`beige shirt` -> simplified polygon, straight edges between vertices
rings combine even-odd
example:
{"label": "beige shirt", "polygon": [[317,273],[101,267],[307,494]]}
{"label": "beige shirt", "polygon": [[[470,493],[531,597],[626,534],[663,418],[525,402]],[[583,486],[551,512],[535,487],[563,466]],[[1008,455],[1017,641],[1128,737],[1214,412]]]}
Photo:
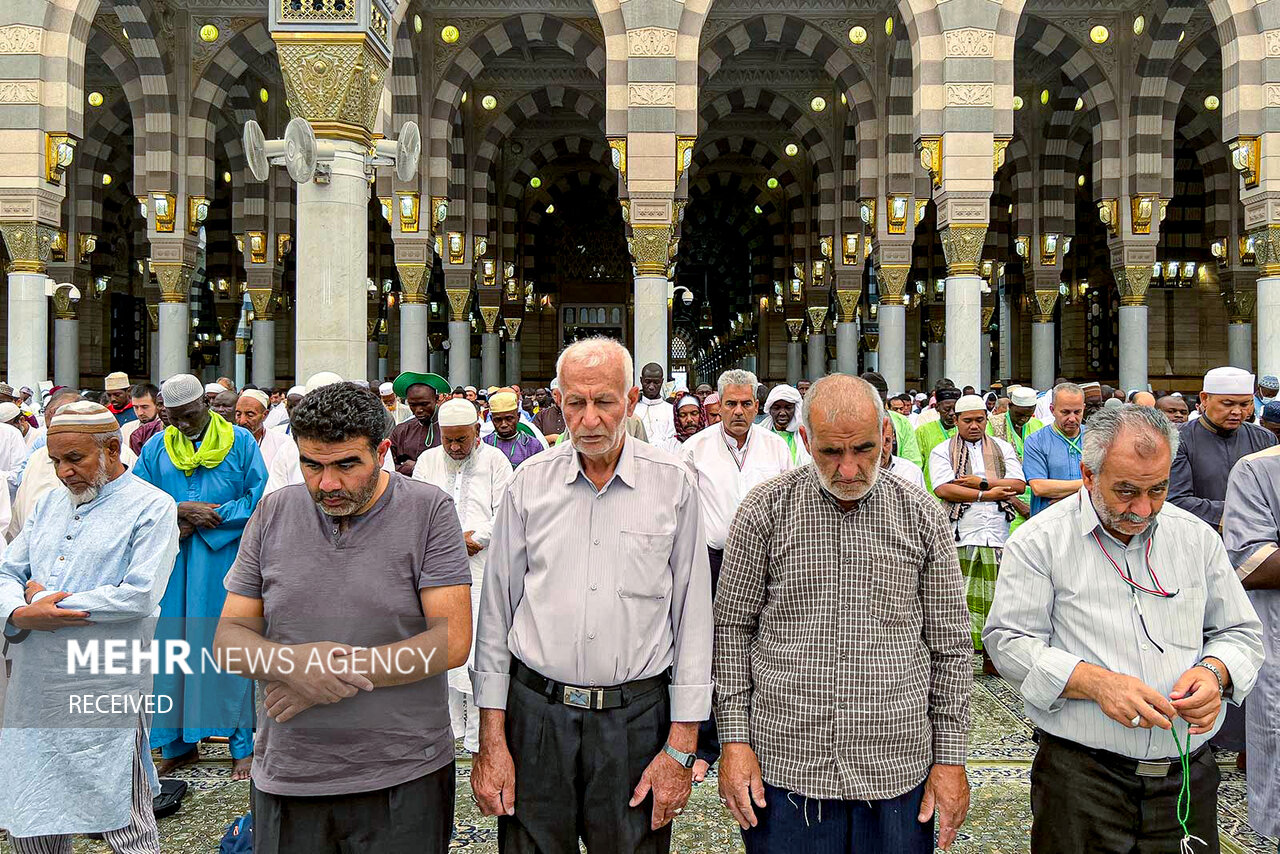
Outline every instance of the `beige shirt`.
{"label": "beige shirt", "polygon": [[674,456],[627,436],[613,477],[599,492],[583,472],[578,455],[568,442],[529,458],[518,469],[496,516],[485,574],[472,675],[476,704],[482,708],[505,709],[513,656],[546,678],[577,686],[605,687],[657,676],[671,669],[670,697],[672,721],[703,721],[710,715],[712,622],[710,574],[699,500],[692,476]]}

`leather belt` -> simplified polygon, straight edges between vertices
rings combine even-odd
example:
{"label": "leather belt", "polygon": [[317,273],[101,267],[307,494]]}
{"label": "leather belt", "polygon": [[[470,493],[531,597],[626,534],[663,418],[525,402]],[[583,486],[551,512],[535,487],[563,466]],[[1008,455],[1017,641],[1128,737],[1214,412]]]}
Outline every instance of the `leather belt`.
{"label": "leather belt", "polygon": [[546,697],[548,701],[586,710],[608,710],[626,707],[632,700],[668,684],[670,675],[665,674],[609,687],[583,687],[550,680],[516,660],[512,667],[512,674],[516,680]]}
{"label": "leather belt", "polygon": [[[1140,777],[1161,778],[1167,777],[1172,769],[1181,769],[1181,760],[1177,756],[1166,759],[1139,760],[1102,749],[1089,747],[1042,731],[1037,731],[1036,740],[1087,754],[1102,764],[1125,773]],[[1190,761],[1197,761],[1209,748],[1207,742],[1189,755]]]}

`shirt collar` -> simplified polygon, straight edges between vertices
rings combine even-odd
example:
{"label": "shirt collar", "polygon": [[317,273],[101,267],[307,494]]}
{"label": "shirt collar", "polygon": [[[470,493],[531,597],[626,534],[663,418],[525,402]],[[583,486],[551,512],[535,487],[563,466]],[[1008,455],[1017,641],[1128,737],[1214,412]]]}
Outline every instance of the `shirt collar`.
{"label": "shirt collar", "polygon": [[[629,487],[634,488],[636,484],[634,442],[639,441],[634,439],[629,435],[624,434],[622,450],[615,467],[614,476],[609,480],[620,479]],[[580,476],[591,482],[582,469],[581,456],[572,446],[572,442],[567,442],[572,463],[565,479],[565,484],[571,484]]]}
{"label": "shirt collar", "polygon": [[105,499],[121,489],[128,480],[135,476],[126,468],[125,472],[119,476],[103,485],[100,489],[98,495],[91,501],[83,505],[73,508],[76,512],[83,513],[97,506]]}

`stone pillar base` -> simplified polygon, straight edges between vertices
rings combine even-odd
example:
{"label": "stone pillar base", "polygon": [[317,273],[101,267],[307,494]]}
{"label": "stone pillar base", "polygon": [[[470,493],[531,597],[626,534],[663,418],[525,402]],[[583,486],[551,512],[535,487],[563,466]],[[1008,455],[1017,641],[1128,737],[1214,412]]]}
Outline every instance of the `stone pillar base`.
{"label": "stone pillar base", "polygon": [[177,374],[190,373],[190,364],[188,350],[190,333],[189,318],[189,307],[186,302],[176,303],[162,302],[159,306],[159,383]]}
{"label": "stone pillar base", "polygon": [[945,375],[962,389],[967,385],[981,388],[981,357],[980,348],[981,330],[981,277],[965,275],[947,277],[945,286],[946,306],[945,318],[946,322],[944,367]]}
{"label": "stone pillar base", "polygon": [[826,374],[827,370],[826,345],[826,334],[811,333],[808,340],[808,378],[811,382],[815,382]]}
{"label": "stone pillar base", "polygon": [[80,388],[79,355],[79,340],[78,319],[73,318],[56,318],[54,322],[55,338],[54,358],[55,362],[54,375],[54,384],[71,388]]}
{"label": "stone pillar base", "polygon": [[1248,371],[1252,371],[1252,341],[1253,327],[1252,323],[1229,323],[1227,330],[1228,352],[1228,361],[1230,365]]}
{"label": "stone pillar base", "polygon": [[448,330],[450,347],[448,353],[448,379],[451,387],[456,387],[470,385],[470,344],[471,328],[468,321],[449,321]]}
{"label": "stone pillar base", "polygon": [[1051,389],[1055,377],[1056,365],[1055,338],[1056,338],[1055,323],[1050,322],[1033,322],[1031,328],[1032,360],[1032,372],[1031,385],[1039,391]]}
{"label": "stone pillar base", "polygon": [[1120,389],[1127,394],[1130,390],[1146,390],[1148,385],[1148,305],[1122,305],[1119,310],[1119,336],[1120,350],[1119,379]]}

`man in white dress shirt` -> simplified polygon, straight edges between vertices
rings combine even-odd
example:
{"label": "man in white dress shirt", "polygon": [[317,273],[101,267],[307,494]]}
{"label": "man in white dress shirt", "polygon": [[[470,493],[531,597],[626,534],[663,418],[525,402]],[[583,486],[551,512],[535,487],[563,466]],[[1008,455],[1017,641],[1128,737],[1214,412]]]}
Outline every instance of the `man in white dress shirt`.
{"label": "man in white dress shirt", "polygon": [[236,402],[234,414],[236,424],[250,431],[257,442],[265,465],[269,471],[277,454],[282,447],[293,444],[292,437],[280,431],[268,430],[264,423],[269,411],[269,399],[265,393],[256,389],[248,389],[241,393]]}
{"label": "man in white dress shirt", "polygon": [[[721,401],[721,422],[690,437],[681,448],[680,457],[694,476],[704,521],[711,574],[713,601],[730,526],[741,502],[754,486],[794,467],[786,443],[765,426],[753,424],[758,408],[755,390],[759,383],[755,374],[744,370],[731,370],[720,374],[717,390]],[[713,719],[699,727],[698,759],[693,768],[694,782],[701,782],[719,755],[719,745]]]}
{"label": "man in white dress shirt", "polygon": [[643,368],[640,375],[640,385],[641,393],[635,409],[635,416],[639,418],[644,427],[648,443],[658,447],[664,447],[664,443],[676,434],[673,406],[662,398],[661,394],[664,378],[663,368],[655,363],[650,363]]}
{"label": "man in white dress shirt", "polygon": [[[495,447],[479,440],[479,420],[476,405],[465,399],[452,399],[441,404],[436,410],[442,443],[421,453],[411,478],[434,485],[452,497],[462,530],[469,558],[473,625],[478,619],[484,571],[495,516],[513,476],[513,468],[506,455]],[[467,665],[448,670],[448,694],[450,717],[455,738],[463,738],[464,748],[474,754],[479,751],[479,717],[468,672],[474,661],[474,636]]]}
{"label": "man in white dress shirt", "polygon": [[944,502],[944,510],[954,526],[959,560],[966,587],[966,596],[971,618],[971,632],[975,649],[984,653],[984,671],[994,675],[994,667],[983,649],[982,633],[994,594],[1000,558],[1016,511],[1010,500],[1021,495],[1026,487],[1021,466],[1014,449],[1009,443],[986,433],[987,411],[983,399],[976,395],[964,395],[955,405],[956,435],[932,448],[929,469],[934,494]]}
{"label": "man in white dress shirt", "polygon": [[[1179,435],[1159,411],[1130,404],[1097,412],[1088,422],[1081,460],[1083,487],[1025,522],[1009,541],[983,640],[1002,673],[1023,695],[1026,714],[1039,731],[1039,747],[1031,773],[1032,825],[1029,844],[1033,854],[1104,854],[1139,851],[1219,852],[1217,796],[1220,773],[1207,741],[1221,728],[1224,699],[1238,705],[1253,688],[1263,659],[1263,630],[1214,528],[1166,500]],[[1190,809],[1185,831],[1180,827],[1178,802],[1184,786],[1190,793]],[[1186,778],[1180,755],[1188,755]]]}

